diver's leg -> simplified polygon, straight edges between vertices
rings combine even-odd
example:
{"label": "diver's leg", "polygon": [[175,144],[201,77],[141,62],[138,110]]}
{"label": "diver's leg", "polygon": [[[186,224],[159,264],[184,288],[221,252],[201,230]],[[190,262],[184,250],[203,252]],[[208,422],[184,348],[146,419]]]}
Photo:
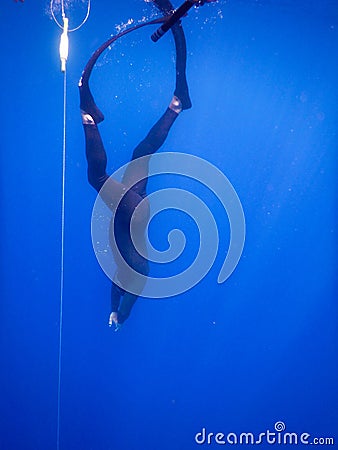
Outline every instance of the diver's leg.
{"label": "diver's leg", "polygon": [[105,182],[109,178],[106,172],[107,158],[106,154],[98,128],[89,114],[82,114],[84,131],[85,132],[86,154],[88,165],[88,182],[99,192]]}
{"label": "diver's leg", "polygon": [[150,155],[156,152],[164,143],[173,124],[177,118],[179,114],[181,108],[178,100],[174,98],[169,106],[161,117],[150,130],[145,138],[134,150],[132,156],[132,160],[139,158],[143,156]]}
{"label": "diver's leg", "polygon": [[[170,129],[177,118],[182,108],[180,101],[175,96],[171,103],[163,115],[151,129],[146,137],[135,149],[132,156],[132,163],[127,166],[122,183],[128,187],[132,187],[134,191],[142,197],[145,197],[146,193],[147,177],[148,177],[150,157],[162,146],[165,141]],[[149,156],[147,158],[137,159],[145,156]]]}
{"label": "diver's leg", "polygon": [[104,119],[103,115],[96,106],[88,85],[88,78],[85,73],[84,73],[79,82],[80,104],[83,127],[84,127],[86,148],[86,156],[88,164],[88,182],[98,191],[99,191],[108,177],[106,173],[107,157],[99,131],[96,125]]}
{"label": "diver's leg", "polygon": [[80,102],[80,108],[82,113],[86,113],[90,115],[96,124],[100,123],[105,119],[103,114],[96,105],[93,97],[90,90],[88,82],[89,82],[87,74],[84,73],[81,78],[79,82]]}

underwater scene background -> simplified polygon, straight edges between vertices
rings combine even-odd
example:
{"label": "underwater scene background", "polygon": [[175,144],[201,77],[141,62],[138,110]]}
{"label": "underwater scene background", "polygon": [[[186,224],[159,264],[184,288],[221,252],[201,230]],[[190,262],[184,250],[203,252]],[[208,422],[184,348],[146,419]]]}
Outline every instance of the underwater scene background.
{"label": "underwater scene background", "polygon": [[[230,235],[227,215],[213,194],[196,182],[175,176],[154,177],[149,184],[150,192],[167,185],[191,190],[211,208],[221,238],[216,261],[207,276],[195,287],[173,298],[159,300],[139,299],[124,327],[116,334],[108,327],[110,283],[98,264],[92,247],[90,224],[96,193],[88,184],[77,84],[87,60],[101,43],[130,23],[155,17],[157,12],[151,3],[140,0],[114,1],[93,0],[88,22],[70,36],[70,51],[67,68],[65,247],[59,449],[68,450],[188,450],[200,447],[219,447],[213,436],[211,444],[196,442],[196,433],[258,433],[275,430],[276,422],[283,422],[288,432],[305,433],[318,438],[335,437],[333,448],[338,448],[337,335],[337,287],[336,268],[337,236],[337,81],[338,7],[336,1],[230,0],[193,9],[183,20],[188,49],[188,77],[193,108],[182,113],[161,150],[194,154],[214,164],[229,178],[241,201],[246,221],[246,241],[241,259],[232,276],[221,285],[216,281],[228,247]],[[2,0],[0,8],[2,44],[1,96],[2,100],[1,179],[1,293],[0,450],[43,450],[57,448],[60,300],[61,200],[63,125],[63,82],[58,53],[61,30],[53,22],[48,1],[26,0],[24,4]],[[155,44],[149,39],[157,26],[144,28],[119,40],[100,58],[91,78],[92,93],[107,118],[100,127],[109,157],[109,173],[128,162],[133,149],[168,105],[174,88],[174,47],[170,32]],[[198,227],[186,214],[167,211],[152,220],[149,237],[156,248],[166,250],[168,232],[177,227],[184,232],[188,243],[181,257],[164,270],[174,273],[190,265],[198,248]],[[87,1],[66,1],[71,28],[81,23],[86,12]],[[55,15],[60,19],[60,3],[55,1]],[[271,448],[266,441],[260,447]]]}

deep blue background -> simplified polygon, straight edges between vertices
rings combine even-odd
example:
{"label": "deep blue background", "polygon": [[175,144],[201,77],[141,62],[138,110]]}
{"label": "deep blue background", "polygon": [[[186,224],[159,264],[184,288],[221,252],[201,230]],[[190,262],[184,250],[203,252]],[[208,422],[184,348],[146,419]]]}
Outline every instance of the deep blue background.
{"label": "deep blue background", "polygon": [[[114,25],[153,14],[152,6],[139,0],[115,2],[94,0],[88,24],[72,35],[68,71],[65,295],[64,299],[61,449],[102,450],[189,450],[197,447],[193,438],[199,430],[234,432],[272,430],[277,419],[285,421],[288,431],[307,432],[314,436],[338,436],[336,258],[337,243],[336,198],[338,92],[337,81],[338,8],[335,1],[231,0],[224,4],[204,6],[184,20],[189,50],[188,73],[194,108],[180,116],[163,150],[188,152],[208,159],[223,171],[235,187],[242,202],[247,222],[247,238],[244,254],[235,272],[223,286],[215,284],[228,238],[226,219],[218,204],[201,189],[200,195],[211,201],[220,230],[224,232],[216,265],[200,285],[175,299],[158,301],[140,300],[121,333],[114,334],[106,325],[109,312],[109,282],[95,260],[90,237],[90,219],[95,193],[87,184],[82,129],[78,109],[77,81],[90,54],[116,30]],[[63,78],[59,70],[58,47],[60,31],[48,15],[48,1],[26,0],[25,5],[3,0],[0,8],[1,30],[1,223],[1,295],[0,450],[43,450],[56,448],[59,304],[62,123]],[[155,45],[148,38],[154,28],[147,28],[126,38],[104,55],[92,76],[92,89],[107,118],[101,127],[109,155],[109,171],[127,161],[134,147],[169,103],[174,83],[173,47],[170,35]],[[69,13],[74,25],[86,8],[75,2]],[[196,230],[191,228],[192,241],[184,257],[194,254]],[[166,237],[152,227],[153,239],[163,244]],[[188,237],[191,224],[187,218],[183,226]]]}

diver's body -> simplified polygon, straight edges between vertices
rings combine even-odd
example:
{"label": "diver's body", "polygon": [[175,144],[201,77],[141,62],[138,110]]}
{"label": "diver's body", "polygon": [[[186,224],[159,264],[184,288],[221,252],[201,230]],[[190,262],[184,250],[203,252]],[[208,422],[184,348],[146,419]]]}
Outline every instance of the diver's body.
{"label": "diver's body", "polygon": [[[86,156],[88,164],[88,180],[98,193],[105,184],[104,193],[105,200],[112,203],[116,202],[124,195],[123,199],[116,210],[113,233],[118,248],[124,260],[137,272],[147,276],[149,271],[148,261],[146,257],[145,232],[149,215],[149,207],[145,198],[148,173],[149,159],[163,144],[171,127],[182,110],[189,109],[191,105],[185,73],[186,67],[186,45],[184,33],[181,24],[177,22],[172,29],[176,51],[176,85],[173,98],[165,112],[152,128],[146,137],[135,149],[132,156],[132,161],[148,154],[149,158],[142,158],[139,163],[127,166],[122,182],[119,183],[111,179],[106,183],[109,177],[106,172],[107,157],[97,125],[105,118],[96,105],[89,89],[88,78],[84,73],[79,83],[80,95],[80,105],[85,135],[86,147]],[[131,273],[123,270],[123,265],[119,265],[118,258],[115,258],[117,264],[116,279],[112,284],[111,293],[111,312],[109,320],[109,325],[115,324],[117,330],[128,317],[138,296],[128,292],[128,288],[138,281],[132,277]],[[136,235],[136,239],[141,246],[144,256],[140,255],[136,250],[130,234],[130,220],[138,204]],[[169,0],[156,0],[155,4],[163,13],[167,14],[174,9]],[[144,286],[138,284],[136,291],[141,293]],[[133,184],[133,179],[142,181]],[[126,290],[122,289],[119,285],[124,286]],[[132,186],[129,190],[125,186]]]}

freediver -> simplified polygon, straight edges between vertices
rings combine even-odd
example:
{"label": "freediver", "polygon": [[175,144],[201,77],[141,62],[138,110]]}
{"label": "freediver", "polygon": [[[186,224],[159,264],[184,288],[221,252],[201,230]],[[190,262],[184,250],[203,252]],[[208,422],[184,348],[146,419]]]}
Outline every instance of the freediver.
{"label": "freediver", "polygon": [[[146,156],[140,163],[128,165],[121,183],[111,180],[107,183],[108,194],[113,201],[125,194],[116,211],[113,233],[120,253],[129,266],[137,272],[148,277],[149,269],[148,260],[139,254],[135,248],[130,233],[130,220],[138,204],[139,206],[136,216],[138,240],[144,243],[143,254],[146,255],[145,240],[145,232],[149,215],[149,206],[145,199],[148,176],[149,158],[162,146],[174,122],[182,111],[192,107],[186,77],[186,64],[187,54],[185,37],[181,22],[176,22],[171,29],[173,34],[176,52],[176,84],[173,97],[168,107],[162,116],[154,125],[146,136],[133,151],[131,161]],[[98,193],[109,178],[106,172],[107,156],[97,125],[104,120],[104,116],[96,105],[88,84],[90,73],[88,75],[85,68],[79,83],[81,113],[85,136],[86,157],[88,165],[88,182]],[[138,296],[128,291],[128,286],[132,286],[136,282],[130,272],[126,273],[116,260],[117,268],[111,288],[111,312],[109,318],[109,326],[114,325],[117,332],[129,316]],[[175,10],[169,0],[154,0],[154,4],[165,15],[169,15]],[[145,284],[138,285],[137,291],[140,295]],[[133,180],[142,180],[134,184]],[[132,187],[127,190],[126,185]]]}

